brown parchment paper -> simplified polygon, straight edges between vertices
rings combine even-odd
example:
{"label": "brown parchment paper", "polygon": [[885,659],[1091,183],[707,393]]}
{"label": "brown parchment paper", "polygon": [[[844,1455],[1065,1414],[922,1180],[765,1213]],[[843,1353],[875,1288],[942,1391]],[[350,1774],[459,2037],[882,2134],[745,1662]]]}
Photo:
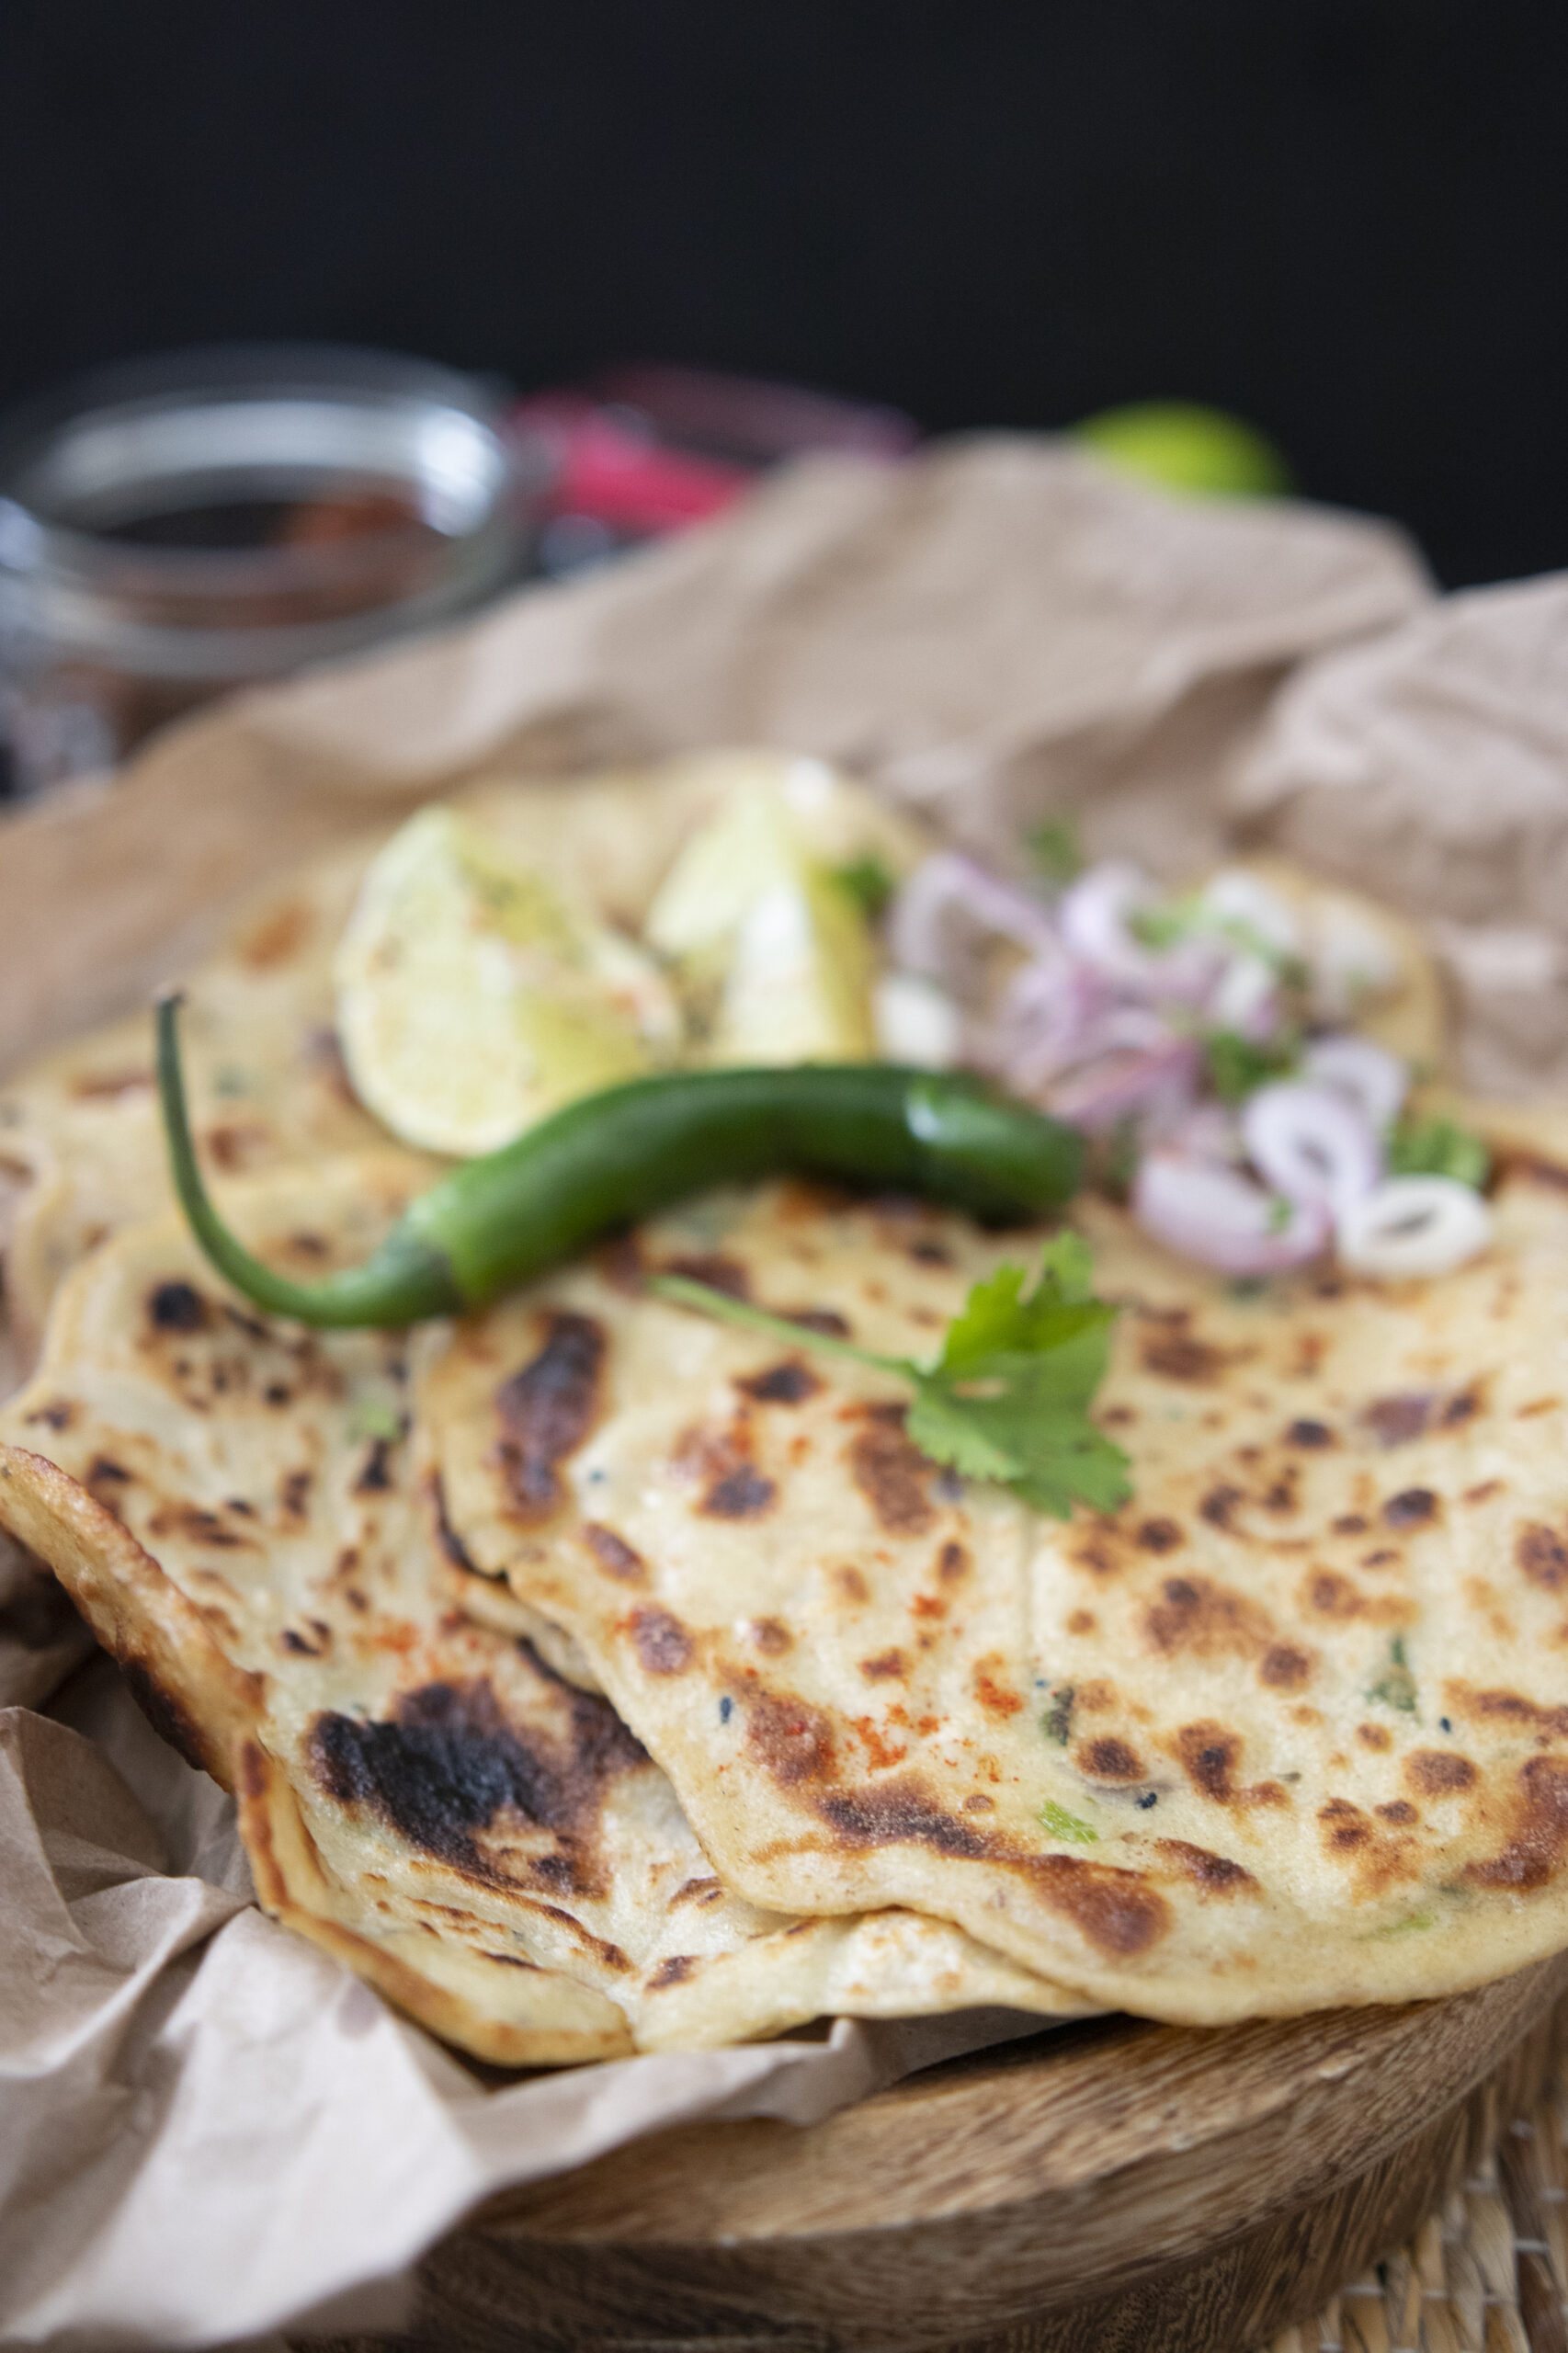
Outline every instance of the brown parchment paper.
{"label": "brown parchment paper", "polygon": [[[1390,527],[1298,506],[1169,502],[1127,485],[1057,444],[994,437],[949,445],[896,472],[836,459],[799,465],[718,523],[575,585],[522,595],[459,633],[214,709],[152,745],[121,781],[80,787],[0,826],[0,1065],[128,1004],[180,966],[254,884],[337,837],[478,774],[541,774],[725,742],[766,741],[840,760],[966,839],[1007,855],[1018,824],[1051,807],[1078,809],[1094,850],[1127,849],[1168,874],[1202,865],[1242,823],[1290,830],[1312,779],[1289,750],[1294,694],[1445,624],[1410,547]],[[883,2027],[836,2023],[826,2039],[649,2058],[488,2087],[366,1988],[255,1911],[227,1802],[147,1731],[107,1661],[77,1665],[85,1644],[17,1560],[0,1560],[0,2337],[17,2345],[186,2347],[301,2328],[390,2326],[417,2255],[479,2199],[675,2121],[764,2113],[806,2122],[917,2065],[1038,2025],[998,2014]],[[1513,737],[1508,684],[1481,730],[1484,746]],[[1278,682],[1312,663],[1265,725]],[[1372,879],[1397,897],[1398,858]]]}

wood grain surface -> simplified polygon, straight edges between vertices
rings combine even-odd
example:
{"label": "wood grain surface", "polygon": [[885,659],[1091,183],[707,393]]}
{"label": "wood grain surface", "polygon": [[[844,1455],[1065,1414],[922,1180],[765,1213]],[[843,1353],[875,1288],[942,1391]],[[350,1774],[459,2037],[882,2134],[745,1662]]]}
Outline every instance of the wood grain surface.
{"label": "wood grain surface", "polygon": [[[675,2353],[764,2347],[812,2353],[1241,2353],[1310,2312],[1416,2226],[1533,2095],[1544,2069],[1554,2006],[1568,1999],[1568,1954],[1475,1992],[1437,2004],[1345,2012],[1202,2032],[1115,2018],[1086,2022],[929,2071],[810,2129],[756,2120],[668,2131],[493,2204],[435,2250],[422,2268],[417,2312],[402,2344],[451,2353]],[[369,2353],[343,2340],[332,2353]]]}

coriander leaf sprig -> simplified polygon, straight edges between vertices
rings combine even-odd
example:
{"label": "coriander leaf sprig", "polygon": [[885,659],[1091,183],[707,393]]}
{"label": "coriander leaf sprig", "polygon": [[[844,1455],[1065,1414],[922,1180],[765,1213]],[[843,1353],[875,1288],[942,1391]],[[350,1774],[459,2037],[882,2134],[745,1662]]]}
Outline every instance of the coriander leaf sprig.
{"label": "coriander leaf sprig", "polygon": [[653,1276],[649,1286],[657,1294],[715,1318],[899,1378],[915,1391],[905,1424],[909,1438],[930,1459],[968,1477],[998,1481],[1036,1509],[1066,1518],[1075,1499],[1100,1510],[1115,1509],[1130,1494],[1127,1456],[1090,1421],[1088,1408],[1106,1370],[1114,1308],[1092,1296],[1090,1253],[1078,1236],[1064,1232],[1045,1245],[1036,1282],[1026,1295],[1026,1270],[1009,1264],[976,1283],[946,1334],[941,1352],[929,1365],[869,1351],[677,1275]]}

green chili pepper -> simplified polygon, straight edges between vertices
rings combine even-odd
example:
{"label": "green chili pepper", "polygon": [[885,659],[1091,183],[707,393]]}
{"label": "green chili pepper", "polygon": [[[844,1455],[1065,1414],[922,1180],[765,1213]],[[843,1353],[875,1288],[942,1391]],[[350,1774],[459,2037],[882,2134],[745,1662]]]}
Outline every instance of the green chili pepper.
{"label": "green chili pepper", "polygon": [[634,1079],[570,1103],[503,1148],[457,1167],[413,1203],[369,1260],[310,1284],[296,1283],[256,1260],[218,1217],[198,1167],[186,1100],[177,1035],[178,995],[158,1003],[158,1083],[175,1187],[195,1234],[213,1265],[258,1306],[313,1325],[401,1325],[479,1305],[545,1271],[603,1233],[712,1186],[796,1171],[933,1197],[993,1222],[1016,1222],[1064,1204],[1078,1185],[1084,1151],[1078,1133],[965,1077],[876,1063],[711,1069]]}

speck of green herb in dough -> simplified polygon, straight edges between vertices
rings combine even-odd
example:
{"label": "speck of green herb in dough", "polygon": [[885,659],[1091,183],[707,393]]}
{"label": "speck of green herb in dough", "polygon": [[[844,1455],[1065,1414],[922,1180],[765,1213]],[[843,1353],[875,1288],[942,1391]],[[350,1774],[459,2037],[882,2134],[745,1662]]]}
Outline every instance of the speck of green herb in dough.
{"label": "speck of green herb in dough", "polygon": [[833,878],[870,922],[879,920],[896,890],[896,879],[885,861],[874,852],[865,852],[833,868]]}
{"label": "speck of green herb in dough", "polygon": [[1056,1839],[1074,1843],[1098,1843],[1098,1834],[1093,1827],[1052,1801],[1047,1800],[1041,1807],[1039,1818],[1048,1832]]}
{"label": "speck of green herb in dough", "polygon": [[1037,870],[1045,881],[1063,889],[1084,870],[1085,860],[1075,819],[1067,813],[1040,822],[1027,835],[1027,845]]}
{"label": "speck of green herb in dough", "polygon": [[1415,1677],[1409,1666],[1403,1636],[1395,1635],[1390,1643],[1390,1665],[1381,1678],[1368,1691],[1367,1698],[1400,1711],[1415,1714],[1417,1709],[1417,1688]]}
{"label": "speck of green herb in dough", "polygon": [[1056,1745],[1065,1746],[1069,1739],[1072,1715],[1075,1693],[1074,1686],[1053,1687],[1050,1694],[1051,1707],[1040,1718],[1041,1728],[1046,1737]]}
{"label": "speck of green herb in dough", "polygon": [[1387,1161],[1391,1176],[1431,1175],[1444,1176],[1478,1190],[1484,1186],[1490,1172],[1490,1153],[1483,1138],[1443,1117],[1404,1117],[1397,1122],[1387,1139]]}

